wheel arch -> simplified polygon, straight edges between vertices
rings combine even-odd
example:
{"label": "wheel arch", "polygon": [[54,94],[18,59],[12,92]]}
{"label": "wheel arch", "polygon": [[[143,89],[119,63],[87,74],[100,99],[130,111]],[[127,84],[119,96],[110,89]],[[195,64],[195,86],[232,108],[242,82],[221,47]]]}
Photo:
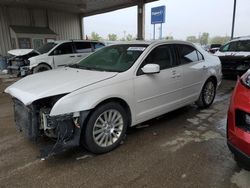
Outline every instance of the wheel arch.
{"label": "wheel arch", "polygon": [[[213,75],[209,77],[206,81],[206,82],[211,79],[215,84],[217,88],[217,86],[218,82],[216,76]],[[204,82],[204,84],[205,84],[205,83]]]}
{"label": "wheel arch", "polygon": [[128,115],[129,125],[130,127],[132,122],[132,117],[131,110],[128,104],[124,99],[117,97],[111,97],[113,98],[109,98],[102,101],[97,104],[91,111],[89,115],[90,116],[92,111],[93,111],[100,106],[105,104],[111,102],[119,103],[124,109]]}
{"label": "wheel arch", "polygon": [[38,65],[32,68],[32,73],[34,69],[34,68],[38,67],[40,65],[45,65],[49,67],[51,69],[52,69],[51,65],[47,64],[49,63],[44,62],[40,62]]}
{"label": "wheel arch", "polygon": [[49,66],[49,64],[45,62],[42,62],[40,63],[36,66],[42,65],[46,65],[50,67],[51,70],[52,68],[50,64]]}

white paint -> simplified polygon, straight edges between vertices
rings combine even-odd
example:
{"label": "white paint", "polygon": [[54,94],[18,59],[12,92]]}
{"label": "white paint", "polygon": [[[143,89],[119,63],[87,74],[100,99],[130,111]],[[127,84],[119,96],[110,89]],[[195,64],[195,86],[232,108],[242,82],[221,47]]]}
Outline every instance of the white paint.
{"label": "white paint", "polygon": [[9,50],[8,53],[9,54],[16,56],[22,56],[28,54],[34,50],[32,49],[15,49],[13,50]]}
{"label": "white paint", "polygon": [[76,90],[98,82],[112,77],[116,75],[117,73],[106,72],[90,71],[78,69],[68,68],[62,68],[60,69],[54,70],[28,76],[22,79],[8,87],[5,91],[6,92],[22,101],[26,105],[30,104],[34,101],[38,99],[56,95],[61,94],[68,93],[72,92]]}
{"label": "white paint", "polygon": [[[125,101],[129,106],[132,116],[132,126],[137,124],[190,104],[194,102],[199,98],[200,92],[206,80],[211,76],[215,76],[218,80],[218,85],[221,81],[221,67],[219,58],[209,54],[200,48],[190,43],[181,41],[156,41],[151,43],[145,42],[127,43],[133,46],[140,44],[147,44],[149,45],[129,70],[120,73],[99,71],[85,70],[74,68],[64,68],[36,74],[24,78],[7,88],[5,91],[20,100],[27,106],[36,100],[48,97],[63,94],[67,94],[56,102],[52,108],[50,115],[53,116],[88,110],[92,109],[105,100],[112,98],[119,98]],[[138,69],[150,52],[159,46],[164,45],[169,45],[171,44],[182,44],[189,45],[199,50],[203,55],[206,60],[191,63],[188,67],[185,65],[163,70],[156,74],[147,74],[136,76]],[[196,124],[200,123],[199,117],[190,121]]]}

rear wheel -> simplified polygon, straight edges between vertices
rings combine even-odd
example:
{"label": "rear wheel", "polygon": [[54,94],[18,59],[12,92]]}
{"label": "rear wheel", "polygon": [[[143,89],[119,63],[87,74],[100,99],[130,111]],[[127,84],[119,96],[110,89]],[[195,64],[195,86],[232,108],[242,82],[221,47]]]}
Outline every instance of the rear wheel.
{"label": "rear wheel", "polygon": [[199,98],[196,102],[197,105],[202,108],[206,108],[210,106],[213,102],[216,94],[216,84],[214,80],[212,79],[208,79],[205,83],[203,87]]}
{"label": "rear wheel", "polygon": [[51,67],[48,65],[44,64],[40,64],[33,69],[33,73],[43,72],[46,71],[51,70]]}
{"label": "rear wheel", "polygon": [[120,143],[124,137],[127,129],[128,123],[128,119],[126,113],[124,109],[119,103],[110,102],[97,107],[91,115],[86,126],[82,136],[82,143],[86,149],[93,153],[99,154],[108,152],[118,147]]}

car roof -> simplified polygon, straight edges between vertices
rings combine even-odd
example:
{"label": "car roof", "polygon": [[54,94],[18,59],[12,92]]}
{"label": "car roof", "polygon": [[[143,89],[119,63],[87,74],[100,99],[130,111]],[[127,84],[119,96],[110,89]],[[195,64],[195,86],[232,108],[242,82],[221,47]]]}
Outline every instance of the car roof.
{"label": "car roof", "polygon": [[163,44],[161,43],[168,44],[184,44],[188,45],[195,46],[194,44],[189,42],[178,40],[153,40],[149,41],[151,40],[147,41],[138,40],[134,41],[122,41],[118,43],[112,45],[127,44],[135,45],[138,44],[152,45]]}
{"label": "car roof", "polygon": [[244,37],[238,37],[231,40],[230,42],[239,41],[250,40],[250,36],[246,36]]}
{"label": "car roof", "polygon": [[[139,44],[143,45],[149,45],[166,44],[184,44],[188,45],[193,46],[195,47],[196,45],[190,42],[178,40],[136,40],[134,41],[114,41],[116,42],[110,45],[114,45],[125,44],[131,45],[135,45]],[[103,43],[103,44],[106,43],[101,41],[85,40],[56,40],[58,41],[53,41],[57,44],[59,44],[67,42],[92,42]]]}
{"label": "car roof", "polygon": [[59,44],[67,42],[87,42],[100,43],[104,43],[100,41],[90,40],[81,40],[77,39],[75,40],[58,40],[54,41],[54,43]]}

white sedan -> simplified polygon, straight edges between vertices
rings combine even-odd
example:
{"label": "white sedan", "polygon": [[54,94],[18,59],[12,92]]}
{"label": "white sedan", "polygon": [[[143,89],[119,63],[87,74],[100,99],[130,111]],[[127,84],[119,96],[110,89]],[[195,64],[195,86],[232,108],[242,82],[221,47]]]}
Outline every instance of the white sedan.
{"label": "white sedan", "polygon": [[82,144],[86,149],[94,153],[106,153],[117,147],[124,137],[128,127],[133,126],[166,113],[195,102],[200,107],[208,107],[212,104],[216,94],[216,90],[221,81],[221,66],[219,58],[209,54],[200,47],[187,42],[177,41],[158,41],[156,42],[136,42],[109,46],[101,49],[72,66],[28,76],[8,87],[5,92],[13,96],[15,117],[17,127],[32,139],[45,135],[56,139],[56,143],[50,153],[60,150]]}

